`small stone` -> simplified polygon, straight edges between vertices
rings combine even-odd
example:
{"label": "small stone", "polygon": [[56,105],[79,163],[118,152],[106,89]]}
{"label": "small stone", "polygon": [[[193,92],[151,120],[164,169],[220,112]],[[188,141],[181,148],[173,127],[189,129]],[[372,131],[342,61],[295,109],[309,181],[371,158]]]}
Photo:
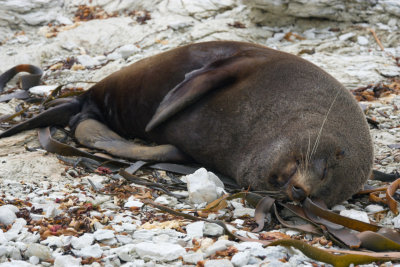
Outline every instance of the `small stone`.
{"label": "small stone", "polygon": [[141,241],[147,241],[152,240],[153,236],[155,235],[155,231],[148,230],[142,229],[144,230],[138,230],[133,233],[133,239]]}
{"label": "small stone", "polygon": [[125,59],[134,54],[141,51],[140,50],[140,49],[134,45],[130,44],[127,44],[117,49],[116,52],[118,52],[121,56],[121,57]]}
{"label": "small stone", "polygon": [[76,267],[81,266],[81,260],[80,258],[76,258],[70,255],[60,255],[56,257],[54,263],[54,267]]}
{"label": "small stone", "polygon": [[214,243],[214,244],[210,246],[205,250],[205,254],[207,257],[212,255],[216,253],[217,251],[221,251],[227,249],[228,247],[229,246],[234,244],[234,242],[227,240],[219,240]]}
{"label": "small stone", "polygon": [[369,42],[367,38],[363,36],[358,36],[357,39],[357,43],[360,45],[364,46],[368,44]]}
{"label": "small stone", "polygon": [[124,261],[129,262],[133,261],[135,257],[134,254],[136,245],[134,244],[126,244],[128,245],[121,246],[114,249],[112,249],[112,253],[113,253],[117,254],[120,259]]}
{"label": "small stone", "polygon": [[379,212],[385,209],[382,206],[374,204],[372,204],[367,206],[366,205],[365,210],[369,213],[374,213]]}
{"label": "small stone", "polygon": [[392,219],[392,222],[394,226],[394,228],[398,228],[396,229],[400,228],[400,215],[396,216],[396,217]]}
{"label": "small stone", "polygon": [[137,229],[137,225],[130,223],[122,223],[122,228],[123,226],[124,231],[128,232],[132,232],[136,230]]}
{"label": "small stone", "polygon": [[370,223],[367,212],[355,210],[353,209],[349,209],[351,210],[344,210],[340,212],[340,215],[347,217],[364,222],[369,223]]}
{"label": "small stone", "polygon": [[46,96],[50,95],[51,92],[59,86],[57,85],[42,85],[38,86],[30,87],[29,92],[33,94],[42,96]]}
{"label": "small stone", "polygon": [[19,260],[13,260],[10,262],[6,262],[0,263],[0,267],[34,267],[37,265],[32,265],[32,264],[25,261]]}
{"label": "small stone", "polygon": [[200,261],[204,260],[204,253],[201,253],[198,252],[194,253],[190,253],[183,256],[183,260],[188,263],[196,264]]}
{"label": "small stone", "polygon": [[195,173],[185,176],[187,183],[188,190],[189,194],[189,199],[192,203],[199,204],[205,202],[209,203],[217,199],[221,194],[224,187],[223,183],[220,180],[216,175],[211,172],[209,172],[204,168],[199,168]]}
{"label": "small stone", "polygon": [[221,259],[223,260],[209,260],[205,262],[204,267],[233,267],[232,262],[226,259]]}
{"label": "small stone", "polygon": [[344,41],[349,39],[355,36],[355,33],[351,32],[347,33],[344,34],[339,36],[339,40]]}
{"label": "small stone", "polygon": [[130,200],[132,201],[128,201],[124,204],[124,208],[130,208],[135,207],[139,208],[143,206],[143,203],[139,201],[135,200]]}
{"label": "small stone", "polygon": [[32,243],[34,244],[29,244],[27,245],[27,249],[25,252],[25,256],[28,257],[36,256],[37,257],[41,260],[47,260],[51,258],[51,251],[49,247],[40,244]]}
{"label": "small stone", "polygon": [[336,205],[332,207],[332,211],[337,212],[339,212],[346,209],[344,205]]}
{"label": "small stone", "polygon": [[88,181],[90,178],[90,180],[98,190],[100,190],[104,188],[104,187],[103,183],[105,182],[107,178],[105,176],[95,175],[91,175],[87,177]]}
{"label": "small stone", "polygon": [[205,223],[204,228],[204,235],[209,236],[219,236],[224,234],[224,229],[220,226],[218,224],[212,223]]}
{"label": "small stone", "polygon": [[116,235],[116,238],[118,242],[124,244],[128,244],[133,243],[133,239],[130,236],[126,235]]}
{"label": "small stone", "polygon": [[98,60],[97,60],[93,58],[88,55],[79,55],[78,54],[77,59],[79,63],[87,68],[91,68],[94,67],[101,64],[100,63]]}
{"label": "small stone", "polygon": [[205,224],[203,221],[199,221],[197,222],[191,223],[187,225],[186,224],[186,229],[187,235],[193,238],[203,237],[203,229]]}
{"label": "small stone", "polygon": [[0,209],[0,223],[5,225],[9,225],[13,223],[17,218],[13,210],[6,206],[1,206]]}
{"label": "small stone", "polygon": [[64,245],[60,237],[58,236],[48,236],[50,237],[46,237],[48,238],[40,242],[41,244],[46,245],[50,247],[53,246],[60,247],[64,246]]}
{"label": "small stone", "polygon": [[103,253],[103,251],[98,243],[94,245],[82,248],[81,250],[72,250],[75,255],[78,256],[85,258],[91,258],[89,257],[97,258],[101,257]]}
{"label": "small stone", "polygon": [[255,209],[249,208],[236,208],[233,212],[233,216],[236,218],[244,216],[254,217]]}
{"label": "small stone", "polygon": [[114,231],[113,230],[101,229],[96,231],[93,234],[95,239],[99,241],[109,239],[111,239],[115,237]]}
{"label": "small stone", "polygon": [[233,257],[232,256],[231,263],[235,266],[243,266],[247,264],[250,258],[250,251],[246,251],[248,250],[245,251],[236,253]]}
{"label": "small stone", "polygon": [[150,242],[144,242],[136,245],[136,252],[139,256],[141,258],[145,260],[168,261],[176,260],[178,258],[186,254],[186,250],[182,247],[180,245],[168,243],[158,243],[158,244]]}
{"label": "small stone", "polygon": [[71,241],[71,244],[74,249],[82,249],[82,248],[90,246],[94,241],[94,235],[90,233],[85,233],[85,234],[79,237],[80,238],[73,237]]}
{"label": "small stone", "polygon": [[29,262],[34,265],[35,265],[39,264],[40,260],[37,256],[32,256],[29,258]]}

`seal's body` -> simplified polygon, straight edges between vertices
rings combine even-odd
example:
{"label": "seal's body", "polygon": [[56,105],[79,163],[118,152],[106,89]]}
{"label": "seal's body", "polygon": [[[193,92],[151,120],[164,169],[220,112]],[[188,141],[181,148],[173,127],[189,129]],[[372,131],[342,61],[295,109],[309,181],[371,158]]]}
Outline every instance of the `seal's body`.
{"label": "seal's body", "polygon": [[[209,42],[185,46],[139,61],[113,74],[101,81],[79,97],[70,101],[60,101],[59,105],[41,114],[26,126],[8,130],[0,136],[7,136],[25,129],[54,124],[70,124],[78,141],[87,146],[103,149],[114,155],[135,159],[171,161],[183,160],[188,156],[197,162],[233,178],[242,186],[257,189],[277,190],[294,200],[300,200],[307,196],[323,198],[328,205],[332,205],[349,197],[359,189],[370,175],[373,161],[373,150],[368,126],[361,110],[352,96],[338,81],[316,66],[296,56],[253,44],[236,42]],[[155,147],[144,147],[131,144],[120,136],[127,138],[139,137],[160,144]],[[61,110],[65,114],[62,118],[54,119]]]}

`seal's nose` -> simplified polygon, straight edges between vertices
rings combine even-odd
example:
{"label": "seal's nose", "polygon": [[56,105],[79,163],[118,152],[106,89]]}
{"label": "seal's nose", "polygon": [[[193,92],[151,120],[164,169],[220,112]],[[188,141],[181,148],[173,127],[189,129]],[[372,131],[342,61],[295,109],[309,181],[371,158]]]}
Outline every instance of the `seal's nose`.
{"label": "seal's nose", "polygon": [[293,200],[301,201],[305,199],[307,196],[306,192],[300,187],[293,185],[292,186],[291,190],[292,192],[292,196]]}

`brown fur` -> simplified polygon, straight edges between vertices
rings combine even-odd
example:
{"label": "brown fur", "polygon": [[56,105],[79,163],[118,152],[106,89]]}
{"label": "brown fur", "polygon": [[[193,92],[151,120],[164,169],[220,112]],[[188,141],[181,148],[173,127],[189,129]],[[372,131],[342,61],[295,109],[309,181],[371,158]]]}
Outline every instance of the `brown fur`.
{"label": "brown fur", "polygon": [[[138,137],[161,144],[171,144],[198,162],[231,177],[244,187],[250,186],[254,189],[281,190],[291,199],[300,200],[306,195],[323,198],[329,206],[346,199],[359,190],[371,173],[373,152],[368,126],[362,112],[353,97],[338,81],[316,66],[296,56],[253,44],[234,42],[209,42],[184,46],[137,62],[109,76],[94,86],[79,100],[81,111],[71,122],[72,127],[89,118],[100,121],[120,135],[127,138]],[[205,87],[206,91],[192,99],[178,96],[185,88],[190,94]],[[207,69],[204,75],[193,72],[213,63],[218,62]],[[314,153],[310,154],[320,132],[320,137]],[[169,93],[181,83],[183,88]]]}

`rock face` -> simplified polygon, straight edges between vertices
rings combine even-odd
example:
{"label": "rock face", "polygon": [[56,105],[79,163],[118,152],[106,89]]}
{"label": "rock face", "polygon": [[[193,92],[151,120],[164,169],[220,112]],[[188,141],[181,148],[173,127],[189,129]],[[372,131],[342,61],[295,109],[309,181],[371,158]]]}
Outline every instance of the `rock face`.
{"label": "rock face", "polygon": [[[388,0],[367,0],[363,1],[353,0],[346,1],[340,0],[329,1],[323,0],[312,0],[308,1],[300,0],[255,0],[248,3],[254,8],[270,14],[282,16],[288,16],[296,18],[311,18],[326,19],[334,21],[349,22],[389,23],[390,19],[398,19],[400,16],[400,2]],[[254,19],[258,20],[262,20],[262,14],[254,15]]]}

